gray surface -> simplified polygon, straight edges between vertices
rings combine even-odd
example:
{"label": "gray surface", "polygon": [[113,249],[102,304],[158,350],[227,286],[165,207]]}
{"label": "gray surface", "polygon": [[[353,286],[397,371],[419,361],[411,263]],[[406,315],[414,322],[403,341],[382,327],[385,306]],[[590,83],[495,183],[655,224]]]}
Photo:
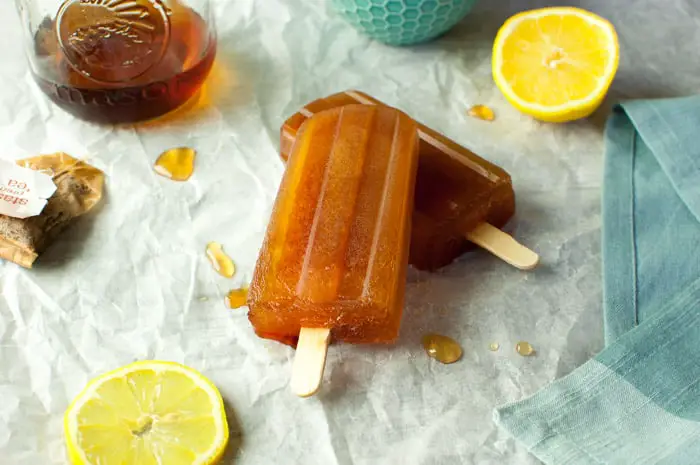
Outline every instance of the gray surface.
{"label": "gray surface", "polygon": [[[71,398],[95,375],[137,359],[155,358],[181,361],[206,373],[220,388],[229,405],[234,436],[225,464],[533,464],[538,462],[491,423],[492,407],[524,397],[575,368],[601,349],[600,195],[603,124],[611,103],[587,121],[563,125],[543,125],[515,112],[501,97],[490,77],[490,44],[499,25],[514,11],[549,4],[541,1],[484,1],[457,29],[432,45],[396,50],[365,39],[328,12],[322,0],[219,0],[220,67],[229,70],[210,94],[213,103],[163,125],[121,129],[101,128],[78,122],[48,104],[31,84],[19,45],[21,35],[10,2],[0,4],[0,21],[4,42],[0,75],[0,157],[15,158],[60,149],[89,160],[109,174],[107,200],[96,216],[78,223],[31,273],[8,264],[0,264],[0,465],[65,464],[60,418]],[[346,88],[359,88],[399,107],[508,169],[514,179],[519,206],[513,233],[542,254],[543,266],[533,273],[521,273],[482,252],[473,253],[438,274],[411,273],[401,340],[395,347],[332,347],[322,393],[313,399],[296,400],[287,388],[292,351],[253,337],[244,311],[230,312],[221,303],[225,291],[249,280],[282,169],[276,155],[278,125],[304,102]],[[568,2],[600,13],[616,24],[621,42],[621,66],[610,99],[685,95],[699,89],[700,6],[693,0],[597,1]],[[200,150],[197,173],[189,184],[174,184],[154,175],[149,167],[161,149],[187,144]],[[449,334],[463,343],[466,355],[458,365],[440,366],[424,355],[418,341],[427,330]],[[206,241],[220,240],[238,263],[240,272],[231,282],[215,276],[202,254]],[[466,117],[465,109],[479,102],[494,107],[498,119],[490,124]],[[539,353],[523,359],[512,348],[521,338],[531,342]],[[487,350],[493,341],[502,344],[499,353]]]}

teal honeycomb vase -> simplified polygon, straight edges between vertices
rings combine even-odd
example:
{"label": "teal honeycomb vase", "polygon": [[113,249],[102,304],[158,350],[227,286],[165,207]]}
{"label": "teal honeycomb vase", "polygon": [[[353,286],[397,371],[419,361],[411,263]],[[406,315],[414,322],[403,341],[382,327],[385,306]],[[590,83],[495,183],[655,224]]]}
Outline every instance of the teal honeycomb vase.
{"label": "teal honeycomb vase", "polygon": [[331,3],[339,13],[357,29],[375,39],[391,45],[408,45],[428,41],[446,32],[464,18],[472,8],[476,0],[331,0]]}

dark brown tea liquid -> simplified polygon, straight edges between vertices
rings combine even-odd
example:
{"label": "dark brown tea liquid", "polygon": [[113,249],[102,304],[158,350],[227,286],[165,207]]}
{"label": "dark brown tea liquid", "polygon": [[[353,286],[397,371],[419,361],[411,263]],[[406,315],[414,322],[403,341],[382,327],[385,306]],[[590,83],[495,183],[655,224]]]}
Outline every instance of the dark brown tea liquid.
{"label": "dark brown tea liquid", "polygon": [[[35,37],[35,60],[33,72],[38,85],[54,103],[79,118],[100,123],[127,123],[151,119],[169,112],[182,105],[197,92],[211,70],[216,52],[216,39],[205,20],[195,11],[178,3],[152,0],[141,3],[161,6],[159,18],[153,11],[129,11],[129,6],[138,2],[78,0],[76,8],[95,8],[90,24],[82,24],[70,16],[85,18],[84,12],[66,9],[56,21],[45,20]],[[134,17],[147,18],[141,22],[133,21]],[[117,5],[113,10],[106,9]]]}

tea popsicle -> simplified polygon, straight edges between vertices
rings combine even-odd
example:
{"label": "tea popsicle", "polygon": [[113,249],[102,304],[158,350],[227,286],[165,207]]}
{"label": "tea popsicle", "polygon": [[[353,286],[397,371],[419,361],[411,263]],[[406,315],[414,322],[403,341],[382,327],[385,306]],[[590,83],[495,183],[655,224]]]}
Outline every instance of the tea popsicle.
{"label": "tea popsicle", "polygon": [[[417,175],[410,256],[410,263],[418,269],[434,270],[448,264],[465,252],[471,241],[518,268],[527,270],[534,268],[539,260],[538,255],[520,244],[507,234],[500,230],[515,213],[515,198],[510,176],[501,168],[487,161],[453,141],[418,122],[420,141],[419,167]],[[385,105],[376,99],[357,91],[348,91],[311,102],[284,123],[281,132],[281,156],[287,159],[299,128],[306,120],[318,112],[351,104]]]}
{"label": "tea popsicle", "polygon": [[390,343],[398,336],[402,312],[418,154],[417,124],[402,112],[385,106],[348,105],[315,114],[302,125],[297,135],[279,191],[249,291],[249,319],[258,335],[286,342],[299,337],[292,379],[292,390],[300,396],[312,395],[319,387],[330,330],[335,340],[353,343]]}

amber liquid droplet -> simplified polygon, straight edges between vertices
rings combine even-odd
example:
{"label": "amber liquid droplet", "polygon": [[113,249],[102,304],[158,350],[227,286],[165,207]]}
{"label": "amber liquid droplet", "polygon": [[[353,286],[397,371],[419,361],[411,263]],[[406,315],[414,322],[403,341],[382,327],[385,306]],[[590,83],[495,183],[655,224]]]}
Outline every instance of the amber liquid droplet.
{"label": "amber liquid droplet", "polygon": [[493,121],[495,118],[495,114],[493,110],[487,106],[483,105],[476,105],[471,107],[468,111],[469,116],[479,119],[487,121]]}
{"label": "amber liquid droplet", "polygon": [[197,152],[193,149],[185,147],[170,149],[162,153],[158,158],[154,166],[154,170],[160,175],[175,181],[185,181],[189,179],[194,170],[194,163]]}
{"label": "amber liquid droplet", "polygon": [[215,270],[221,275],[227,278],[232,278],[236,271],[234,262],[224,251],[222,245],[216,242],[210,242],[206,248],[206,255]]}
{"label": "amber liquid droplet", "polygon": [[524,356],[530,356],[534,354],[535,350],[531,344],[527,342],[523,341],[517,343],[516,347],[516,351],[519,355]]}
{"label": "amber liquid droplet", "polygon": [[500,346],[499,343],[495,342],[494,342],[489,345],[489,349],[494,352],[499,350]]}
{"label": "amber liquid droplet", "polygon": [[454,340],[446,336],[435,334],[427,334],[422,339],[422,344],[428,355],[442,363],[447,364],[453,363],[457,361],[461,358],[463,352],[461,346]]}
{"label": "amber liquid droplet", "polygon": [[230,291],[227,295],[225,300],[228,307],[232,309],[237,309],[247,305],[248,287],[243,287],[245,288],[234,289]]}

